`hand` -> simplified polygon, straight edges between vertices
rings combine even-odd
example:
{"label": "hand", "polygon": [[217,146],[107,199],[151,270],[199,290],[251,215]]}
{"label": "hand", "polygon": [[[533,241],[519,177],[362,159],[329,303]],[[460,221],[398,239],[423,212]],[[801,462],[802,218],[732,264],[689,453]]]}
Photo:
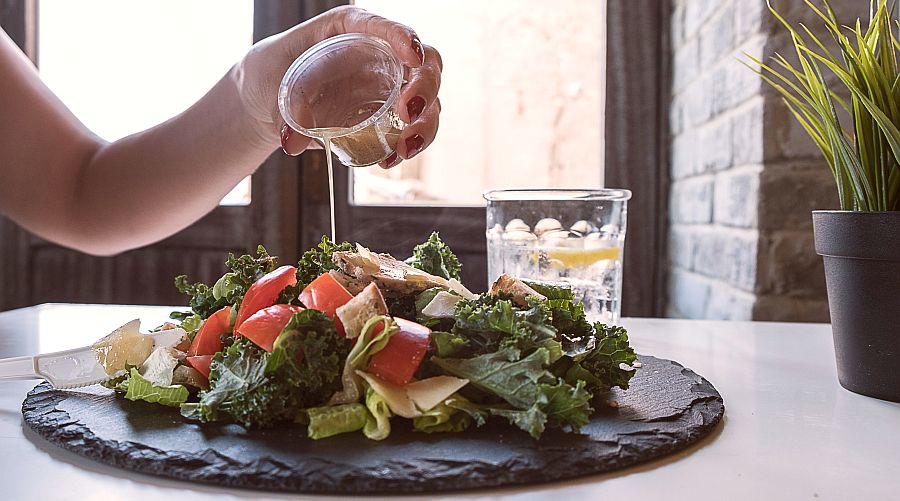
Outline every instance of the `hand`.
{"label": "hand", "polygon": [[261,140],[273,146],[280,142],[286,154],[297,155],[311,145],[311,139],[294,131],[283,122],[277,106],[277,95],[280,82],[288,67],[301,53],[322,40],[344,33],[364,33],[374,35],[387,41],[407,69],[407,82],[401,90],[398,111],[402,120],[408,124],[401,134],[396,151],[380,165],[387,169],[418,154],[432,142],[438,129],[440,105],[437,95],[440,84],[442,65],[440,54],[432,47],[422,44],[417,35],[411,28],[351,6],[346,6],[333,9],[293,28],[258,42],[235,68],[233,74],[243,104]]}

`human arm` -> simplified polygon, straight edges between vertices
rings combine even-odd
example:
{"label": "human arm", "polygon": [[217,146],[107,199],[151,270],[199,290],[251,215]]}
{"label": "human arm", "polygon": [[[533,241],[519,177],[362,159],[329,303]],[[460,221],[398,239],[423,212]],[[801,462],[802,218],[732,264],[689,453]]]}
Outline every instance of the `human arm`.
{"label": "human arm", "polygon": [[[147,130],[108,144],[90,132],[40,80],[36,70],[5,34],[0,35],[0,109],[5,111],[0,126],[0,212],[41,237],[92,254],[106,255],[152,243],[188,226],[214,208],[225,193],[257,167],[280,143],[281,124],[276,101],[277,85],[287,66],[305,49],[324,38],[346,31],[368,32],[387,39],[404,62],[413,67],[422,65],[413,47],[414,33],[407,28],[355,8],[334,10],[256,44],[205,96],[178,116]],[[431,76],[431,87],[407,85],[419,94],[436,95],[438,80]],[[293,154],[309,146],[308,138],[295,137],[288,146]],[[424,117],[409,126],[436,128],[436,119],[422,123]]]}

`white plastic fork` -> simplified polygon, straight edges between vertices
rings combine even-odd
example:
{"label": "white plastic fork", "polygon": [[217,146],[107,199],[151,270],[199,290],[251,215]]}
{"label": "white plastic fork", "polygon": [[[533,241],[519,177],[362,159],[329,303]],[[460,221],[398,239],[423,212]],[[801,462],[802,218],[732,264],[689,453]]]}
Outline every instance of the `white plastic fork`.
{"label": "white plastic fork", "polygon": [[77,388],[102,383],[121,375],[125,371],[120,371],[112,375],[107,374],[99,362],[94,350],[91,346],[40,355],[16,357],[0,360],[0,381],[11,380],[46,379],[54,388],[61,389]]}

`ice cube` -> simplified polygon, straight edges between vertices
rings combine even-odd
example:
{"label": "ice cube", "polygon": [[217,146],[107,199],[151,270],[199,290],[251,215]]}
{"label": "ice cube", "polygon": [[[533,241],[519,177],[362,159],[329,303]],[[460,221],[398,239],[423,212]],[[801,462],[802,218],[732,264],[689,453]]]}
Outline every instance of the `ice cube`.
{"label": "ice cube", "polygon": [[602,232],[595,232],[587,235],[584,239],[584,246],[588,249],[595,249],[617,247],[617,238],[612,235],[606,234]]}
{"label": "ice cube", "polygon": [[592,223],[588,221],[584,220],[579,220],[572,225],[570,229],[583,235],[587,235],[597,231],[597,227]]}
{"label": "ice cube", "polygon": [[540,237],[540,242],[542,246],[554,247],[577,248],[583,247],[583,238],[580,233],[568,230],[560,229],[543,233]]}
{"label": "ice cube", "polygon": [[509,221],[506,225],[505,230],[508,232],[516,230],[522,230],[530,233],[530,228],[522,219],[516,218]]}
{"label": "ice cube", "polygon": [[600,229],[600,233],[614,238],[618,236],[620,232],[620,227],[615,224],[605,224]]}
{"label": "ice cube", "polygon": [[511,241],[517,243],[527,243],[537,241],[538,237],[529,231],[528,230],[516,229],[510,230],[508,225],[507,230],[503,235],[503,239],[507,241]]}
{"label": "ice cube", "polygon": [[534,229],[534,233],[539,236],[545,233],[561,230],[562,226],[560,222],[553,218],[543,218],[537,222]]}

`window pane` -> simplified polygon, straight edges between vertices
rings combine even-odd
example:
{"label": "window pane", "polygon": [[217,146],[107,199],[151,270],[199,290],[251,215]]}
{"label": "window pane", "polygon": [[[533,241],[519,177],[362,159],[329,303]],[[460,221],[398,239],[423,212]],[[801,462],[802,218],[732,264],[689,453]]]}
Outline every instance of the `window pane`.
{"label": "window pane", "polygon": [[414,0],[356,0],[356,5],[414,27],[424,43],[437,47],[445,64],[440,93],[442,108],[438,138],[425,152],[389,172],[379,168],[353,169],[353,196],[356,204],[482,204],[481,192],[489,188],[534,187],[600,187],[603,183],[603,118],[605,58],[605,0],[573,0],[550,2],[543,0],[499,0],[487,2],[422,2]]}
{"label": "window pane", "polygon": [[[253,5],[252,1],[180,0],[95,0],[90,1],[40,0],[39,5],[39,66],[43,80],[89,128],[103,138],[111,141],[150,127],[178,114],[206,93],[252,45]],[[249,203],[249,177],[224,199],[231,204]]]}

